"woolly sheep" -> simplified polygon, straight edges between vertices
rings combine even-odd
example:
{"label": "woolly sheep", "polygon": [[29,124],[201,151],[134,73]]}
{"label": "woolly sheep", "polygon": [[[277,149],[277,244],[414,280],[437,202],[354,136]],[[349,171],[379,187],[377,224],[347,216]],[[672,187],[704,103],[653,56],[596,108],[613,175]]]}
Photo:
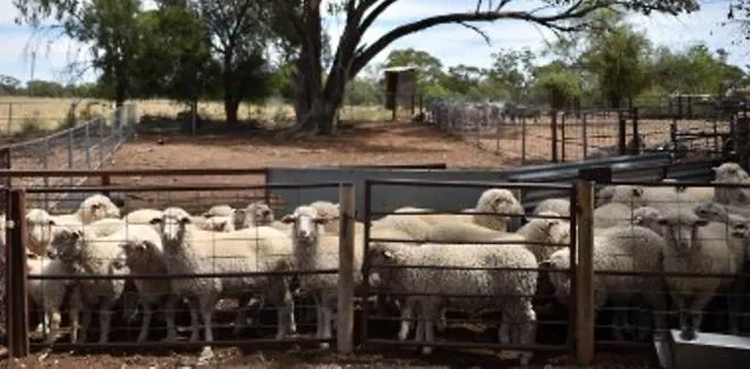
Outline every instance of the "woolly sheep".
{"label": "woolly sheep", "polygon": [[235,210],[233,214],[235,225],[235,229],[240,229],[259,226],[266,226],[274,222],[274,215],[272,210],[269,205],[262,201],[250,202],[245,208]]}
{"label": "woolly sheep", "polygon": [[[743,184],[750,186],[750,176],[739,164],[732,162],[727,162],[713,168],[715,175],[714,183]],[[714,201],[724,204],[743,205],[750,205],[750,188],[738,187],[724,187],[716,186],[714,193]]]}
{"label": "woolly sheep", "polygon": [[53,216],[55,224],[63,226],[72,226],[78,224],[86,225],[96,220],[107,218],[120,218],[120,209],[106,196],[99,194],[95,194],[85,199],[80,205],[76,212],[72,214],[60,215]]}
{"label": "woolly sheep", "polygon": [[316,201],[308,205],[315,209],[320,217],[327,219],[327,220],[324,224],[324,228],[326,232],[331,233],[339,233],[339,224],[338,220],[340,217],[340,206],[338,203],[334,203],[326,201]]}
{"label": "woolly sheep", "polygon": [[[69,315],[71,327],[71,342],[76,342],[79,322],[79,316],[81,304],[80,299],[80,291],[71,280],[55,279],[51,280],[29,279],[27,283],[27,290],[29,296],[42,311],[42,319],[35,331],[46,334],[46,343],[51,344],[58,338],[61,320],[61,312],[67,287],[74,287],[70,299]],[[57,259],[52,259],[42,256],[33,256],[27,260],[27,270],[29,275],[73,275],[74,271],[70,266]]]}
{"label": "woolly sheep", "polygon": [[511,235],[509,233],[493,230],[476,224],[457,221],[445,221],[432,225],[425,239],[428,242],[449,242],[456,243],[485,242]]}
{"label": "woolly sheep", "polygon": [[[533,254],[522,245],[488,245],[474,244],[470,245],[426,244],[415,247],[393,244],[381,244],[371,248],[369,259],[378,275],[379,286],[392,293],[403,294],[425,293],[431,296],[411,297],[418,301],[420,323],[416,327],[416,341],[434,342],[434,322],[440,320],[441,305],[469,311],[478,311],[488,308],[496,309],[499,305],[503,315],[499,331],[500,343],[531,344],[535,341],[536,319],[530,296],[535,295],[538,273],[534,270],[457,270],[451,269],[377,268],[377,265],[414,265],[503,268],[536,268],[537,262]],[[441,295],[482,295],[505,296],[501,298],[494,297],[464,299],[438,297]],[[529,352],[521,355],[521,365],[527,365],[533,354]],[[431,346],[423,347],[423,354],[431,353]],[[518,324],[512,336],[510,326]]]}
{"label": "woolly sheep", "polygon": [[612,190],[612,194],[610,202],[628,205],[635,208],[636,207],[644,206],[648,205],[644,197],[644,188],[640,186],[626,185],[616,185]]}
{"label": "woolly sheep", "polygon": [[[595,272],[654,272],[661,270],[660,259],[666,247],[664,239],[655,232],[647,228],[638,226],[618,226],[609,228],[595,230],[593,263]],[[661,294],[661,281],[652,277],[605,275],[596,273],[594,277],[595,307],[599,312],[609,297],[619,306],[626,304],[640,293],[656,312],[665,311],[666,302]],[[548,259],[541,262],[540,267],[551,268],[561,272],[550,272],[549,277],[561,301],[570,294],[569,272],[570,266],[570,248],[564,248],[553,253]],[[617,310],[614,317],[614,334],[619,339],[624,339],[619,328],[627,324],[626,312]],[[666,327],[666,317],[661,313],[656,314],[655,327],[659,333]]]}
{"label": "woolly sheep", "polygon": [[570,217],[570,200],[566,198],[550,198],[544,200],[537,204],[533,212],[534,215],[538,215],[542,212],[546,212],[548,211],[553,212],[565,217]]}
{"label": "woolly sheep", "polygon": [[[324,224],[331,220],[321,216],[313,206],[300,206],[295,209],[293,213],[285,216],[281,221],[292,225],[292,231],[294,262],[296,269],[302,271],[310,271],[326,269],[337,269],[339,265],[339,237],[326,235]],[[306,274],[299,276],[300,289],[311,293],[315,302],[317,313],[316,338],[325,339],[330,339],[333,310],[336,306],[338,293],[338,276],[329,274]],[[362,254],[364,249],[361,238],[356,237],[354,248],[354,279],[356,284],[361,283],[361,274]],[[329,343],[321,343],[320,347],[325,349],[329,347]]]}
{"label": "woolly sheep", "polygon": [[[664,272],[683,273],[681,272],[716,274],[737,273],[736,263],[732,262],[732,248],[727,237],[726,225],[699,218],[689,206],[675,206],[663,212],[657,222],[662,235],[667,243],[663,264]],[[713,277],[693,278],[666,276],[665,281],[670,293],[678,308],[680,328],[686,338],[692,333],[700,329],[702,318],[702,311],[718,289],[725,283],[722,279]],[[690,314],[693,322],[689,326],[686,311]],[[685,299],[692,297],[689,304]]]}
{"label": "woolly sheep", "polygon": [[146,208],[142,208],[133,211],[129,213],[123,218],[127,224],[139,224],[141,225],[148,224],[152,219],[160,217],[163,212],[161,210]]}
{"label": "woolly sheep", "polygon": [[407,214],[396,213],[394,214],[390,214],[371,223],[371,232],[381,228],[392,229],[402,231],[409,235],[416,240],[425,240],[427,237],[431,229],[431,225],[424,221],[418,216]]}
{"label": "woolly sheep", "polygon": [[615,192],[615,186],[607,186],[600,189],[596,192],[595,201],[595,207],[599,207],[611,202],[611,200]]}
{"label": "woolly sheep", "polygon": [[217,205],[213,206],[208,210],[201,215],[206,218],[210,218],[216,216],[225,217],[229,217],[233,216],[236,210],[229,205],[224,204],[222,205]]}
{"label": "woolly sheep", "polygon": [[203,230],[215,232],[231,232],[235,230],[235,222],[233,216],[212,216],[204,222],[200,224],[198,228]]}
{"label": "woolly sheep", "polygon": [[[72,230],[65,227],[57,227],[53,233],[53,238],[48,252],[51,258],[58,258],[78,274],[89,275],[123,275],[129,273],[116,243],[127,239],[128,235],[127,228],[123,228],[119,231],[109,236],[101,237],[84,237],[84,231],[78,229]],[[78,338],[81,342],[86,342],[87,330],[91,320],[92,310],[95,306],[99,307],[100,333],[99,343],[107,343],[109,335],[112,311],[114,304],[121,296],[124,290],[125,280],[117,279],[108,279],[106,280],[86,280],[78,282],[81,292],[81,297],[84,307],[81,322],[81,332]]]}
{"label": "woolly sheep", "polygon": [[53,229],[55,222],[52,217],[46,210],[35,208],[27,211],[25,217],[27,222],[26,227],[27,234],[26,245],[27,249],[36,255],[45,255],[47,247],[51,241]]}
{"label": "woolly sheep", "polygon": [[750,220],[746,217],[750,215],[750,210],[739,207],[728,205],[718,203],[718,202],[711,201],[709,202],[701,203],[695,206],[693,210],[699,217],[716,222],[722,222],[730,225],[734,225],[748,222]]}
{"label": "woolly sheep", "polygon": [[610,202],[595,209],[593,213],[593,224],[595,228],[600,229],[616,226],[624,222],[628,222],[632,219],[634,210],[631,206],[616,202]]}
{"label": "woolly sheep", "polygon": [[[249,228],[227,233],[216,233],[200,230],[191,223],[192,216],[183,209],[176,207],[166,208],[161,217],[152,220],[152,224],[158,224],[161,236],[168,273],[196,273],[227,272],[231,273],[290,270],[289,257],[292,248],[291,241],[284,233],[270,227],[261,227]],[[287,278],[274,276],[264,277],[180,279],[172,280],[171,286],[173,295],[168,302],[166,314],[174,314],[174,305],[178,296],[187,297],[190,303],[192,326],[191,342],[198,340],[198,312],[202,317],[205,333],[205,341],[213,342],[212,321],[213,309],[219,297],[235,298],[240,302],[235,328],[237,334],[244,321],[247,305],[253,292],[264,292],[272,304],[278,307],[278,317],[277,338],[282,338],[287,333],[291,333],[296,330],[293,315],[293,304]],[[208,345],[200,356],[202,361],[214,355]],[[173,330],[168,333],[168,339],[173,339],[177,333]]]}
{"label": "woolly sheep", "polygon": [[[163,248],[160,234],[152,227],[148,225],[131,225],[128,229],[128,237],[117,245],[122,248],[127,266],[131,274],[166,274],[167,270],[163,254]],[[137,290],[139,302],[143,309],[142,323],[137,342],[144,342],[147,337],[153,313],[153,306],[159,302],[170,293],[170,281],[165,279],[152,279],[148,280],[134,279],[133,281]],[[167,330],[174,330],[174,321],[172,316],[166,316]]]}

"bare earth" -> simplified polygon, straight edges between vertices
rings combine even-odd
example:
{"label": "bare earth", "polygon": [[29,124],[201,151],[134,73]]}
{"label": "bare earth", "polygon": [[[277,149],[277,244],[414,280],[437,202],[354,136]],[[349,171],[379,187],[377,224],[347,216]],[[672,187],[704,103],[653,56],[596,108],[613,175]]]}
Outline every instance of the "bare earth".
{"label": "bare earth", "polygon": [[[452,168],[496,168],[508,166],[515,155],[516,147],[501,148],[499,155],[483,150],[460,139],[419,124],[398,122],[360,124],[336,137],[291,143],[267,138],[207,136],[198,137],[145,135],[132,140],[119,150],[109,168],[193,168],[289,166],[351,165],[445,163]],[[215,348],[216,357],[209,367],[224,368],[308,368],[312,369],[365,368],[505,368],[515,367],[517,361],[489,353],[478,355],[439,350],[429,357],[423,357],[410,349],[394,349],[361,352],[356,355],[325,354],[315,351],[286,352],[282,349],[262,351],[256,348]],[[18,368],[59,368],[63,369],[104,368],[189,368],[195,364],[197,351],[166,352],[147,349],[127,352],[117,350],[72,353],[58,352],[43,356],[36,352],[24,360],[0,361],[0,365],[11,364]],[[132,185],[157,184],[200,183],[262,183],[262,176],[247,177],[199,178],[136,177],[113,179],[113,182]],[[646,353],[598,354],[596,368],[656,368],[651,350]],[[535,357],[533,368],[574,368],[564,356],[539,353]]]}

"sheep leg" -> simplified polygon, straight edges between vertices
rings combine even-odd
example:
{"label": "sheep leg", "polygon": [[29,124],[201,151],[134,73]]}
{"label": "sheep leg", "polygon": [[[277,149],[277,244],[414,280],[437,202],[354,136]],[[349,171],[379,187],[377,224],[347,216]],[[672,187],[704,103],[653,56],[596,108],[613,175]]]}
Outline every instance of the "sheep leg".
{"label": "sheep leg", "polygon": [[90,306],[85,306],[88,304],[84,304],[82,312],[81,324],[80,325],[81,327],[79,337],[79,342],[87,342],[87,335],[89,327],[91,322],[92,316],[92,311]]}
{"label": "sheep leg", "polygon": [[153,309],[152,304],[148,302],[143,302],[143,314],[141,326],[139,335],[136,342],[143,342],[147,339],[153,313]]}
{"label": "sheep leg", "polygon": [[322,300],[320,295],[316,293],[313,298],[314,298],[314,303],[316,311],[316,338],[320,339],[322,338],[323,326],[322,326],[325,318],[323,314]]}
{"label": "sheep leg", "polygon": [[288,334],[292,334],[296,333],[296,325],[294,319],[294,301],[291,292],[287,289],[285,289],[281,302],[276,304],[277,308],[277,330],[276,339],[283,339]]}
{"label": "sheep leg", "polygon": [[202,316],[204,327],[204,333],[205,341],[209,342],[213,342],[212,320],[213,312],[216,300],[211,296],[200,296],[198,299],[200,311]]}
{"label": "sheep leg", "polygon": [[70,324],[70,335],[71,343],[77,343],[79,338],[80,322],[79,322],[82,306],[82,302],[80,292],[80,290],[74,287],[70,300],[69,314]]}
{"label": "sheep leg", "polygon": [[[439,317],[440,309],[437,305],[434,300],[423,305],[422,309],[425,321],[424,322],[424,336],[426,344],[435,342],[435,322]],[[422,350],[422,354],[427,355],[431,354],[433,350],[433,346],[423,346]]]}
{"label": "sheep leg", "polygon": [[[517,325],[518,335],[516,336],[517,342],[522,345],[530,345],[534,343],[536,339],[536,327],[537,329],[536,317],[531,300],[525,298],[513,312],[515,319],[519,324]],[[533,351],[526,351],[521,354],[520,361],[521,366],[527,367],[533,355]]]}
{"label": "sheep leg", "polygon": [[239,335],[244,329],[246,324],[247,314],[248,309],[249,309],[248,305],[251,299],[250,296],[244,296],[238,299],[238,307],[234,325],[233,332],[235,335]]}
{"label": "sheep leg", "polygon": [[188,305],[191,321],[191,331],[190,342],[195,342],[199,340],[199,332],[200,320],[199,316],[198,303],[196,298],[188,298]]}
{"label": "sheep leg", "polygon": [[399,341],[405,341],[408,337],[409,332],[411,327],[411,320],[413,316],[414,301],[408,298],[407,298],[401,309],[401,315],[400,313],[401,320],[400,329],[398,333],[398,337]]}
{"label": "sheep leg", "polygon": [[701,293],[694,296],[691,306],[690,312],[692,320],[692,327],[694,331],[700,331],[703,315],[703,310],[714,295],[711,293]]}
{"label": "sheep leg", "polygon": [[60,328],[61,319],[61,315],[58,309],[54,308],[55,309],[47,310],[50,312],[45,314],[44,319],[50,323],[44,323],[48,325],[46,331],[46,343],[51,346],[57,338]]}
{"label": "sheep leg", "polygon": [[728,322],[728,332],[733,335],[740,335],[739,323],[743,305],[743,292],[745,288],[745,276],[739,276],[732,284],[730,292],[728,297],[729,301]]}
{"label": "sheep leg", "polygon": [[112,307],[115,301],[106,301],[101,307],[99,312],[100,330],[100,334],[99,343],[105,343],[108,341],[110,332],[111,325],[112,311]]}
{"label": "sheep leg", "polygon": [[164,308],[164,312],[167,334],[164,341],[169,341],[173,340],[177,337],[177,333],[175,323],[175,308],[178,298],[176,295],[170,295],[167,299]]}

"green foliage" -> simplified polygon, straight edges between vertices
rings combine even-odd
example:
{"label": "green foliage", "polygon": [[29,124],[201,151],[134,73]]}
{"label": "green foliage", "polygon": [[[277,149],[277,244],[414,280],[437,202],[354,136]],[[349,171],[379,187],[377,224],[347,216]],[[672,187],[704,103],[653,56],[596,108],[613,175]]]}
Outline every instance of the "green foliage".
{"label": "green foliage", "polygon": [[26,83],[26,91],[28,96],[39,97],[61,97],[67,95],[67,91],[65,87],[59,83],[51,81],[35,80],[31,80]]}

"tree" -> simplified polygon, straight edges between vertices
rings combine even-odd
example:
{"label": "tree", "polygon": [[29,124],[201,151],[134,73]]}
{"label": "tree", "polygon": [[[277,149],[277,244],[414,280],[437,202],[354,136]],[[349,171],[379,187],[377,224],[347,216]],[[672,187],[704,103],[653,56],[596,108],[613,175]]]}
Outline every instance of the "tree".
{"label": "tree", "polygon": [[11,95],[16,93],[21,82],[21,81],[14,77],[6,75],[0,75],[0,94],[9,94]]}
{"label": "tree", "polygon": [[450,90],[463,95],[469,94],[472,89],[478,87],[485,77],[486,73],[487,72],[477,67],[460,64],[449,68],[448,71],[441,84]]}
{"label": "tree", "polygon": [[462,12],[434,15],[394,27],[370,44],[362,44],[363,36],[384,12],[400,0],[340,0],[332,3],[327,11],[343,14],[345,26],[334,53],[334,59],[325,78],[321,61],[322,45],[322,33],[321,0],[271,0],[275,15],[274,28],[287,44],[297,47],[295,81],[295,110],[300,130],[315,130],[322,134],[332,133],[334,115],[342,102],[346,85],[377,55],[393,42],[403,37],[426,29],[445,24],[460,24],[478,31],[474,23],[509,19],[525,21],[563,32],[584,28],[586,24],[570,25],[566,21],[585,17],[594,11],[619,5],[647,14],[653,11],[668,12],[674,14],[685,11],[689,12],[699,9],[696,0],[645,0],[621,1],[609,0],[545,1],[548,6],[529,11],[508,9],[513,0],[493,1],[476,0],[475,7]]}
{"label": "tree", "polygon": [[550,106],[554,109],[563,109],[578,101],[581,97],[582,93],[581,85],[582,87],[581,74],[561,61],[555,61],[547,65],[536,68],[534,72],[534,87],[547,93]]}
{"label": "tree", "polygon": [[27,81],[26,86],[27,92],[29,96],[40,97],[62,97],[65,95],[66,91],[65,87],[61,84],[53,81],[35,80]]}
{"label": "tree", "polygon": [[533,68],[532,62],[535,56],[528,48],[521,51],[506,49],[502,49],[498,52],[490,54],[494,60],[491,69],[487,72],[488,76],[492,83],[500,87],[512,101],[520,101],[523,96],[527,94],[530,83],[529,79]]}
{"label": "tree", "polygon": [[139,39],[138,17],[140,8],[140,0],[13,0],[14,4],[20,12],[20,17],[15,20],[19,23],[25,22],[39,28],[42,21],[51,18],[60,23],[58,25],[64,34],[83,43],[90,44],[94,67],[102,72],[101,79],[109,94],[119,107],[129,95],[130,79],[133,63],[133,58],[137,51],[137,43]]}

